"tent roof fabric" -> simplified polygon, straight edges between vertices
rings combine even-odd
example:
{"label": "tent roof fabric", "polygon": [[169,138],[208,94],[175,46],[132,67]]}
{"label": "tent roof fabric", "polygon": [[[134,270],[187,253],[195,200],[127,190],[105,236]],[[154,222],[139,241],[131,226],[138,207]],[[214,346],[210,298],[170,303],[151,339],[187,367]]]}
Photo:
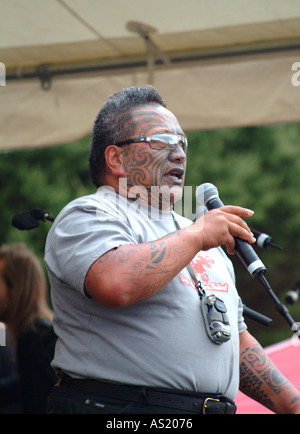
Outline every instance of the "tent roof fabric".
{"label": "tent roof fabric", "polygon": [[5,63],[8,69],[37,65],[45,63],[61,63],[144,55],[144,44],[140,34],[129,30],[127,24],[131,22],[146,23],[154,31],[150,35],[161,50],[166,53],[257,43],[300,38],[300,10],[299,1],[263,0],[227,0],[224,9],[224,0],[164,0],[162,9],[160,0],[147,1],[135,0],[128,2],[117,0],[104,1],[86,0],[8,0],[1,0],[1,29],[0,50],[1,61]]}
{"label": "tent roof fabric", "polygon": [[97,112],[110,94],[127,86],[151,84],[158,88],[169,108],[174,111],[184,129],[220,128],[225,126],[240,126],[279,122],[298,122],[300,117],[298,99],[299,93],[291,81],[293,64],[300,60],[300,4],[298,0],[252,0],[163,0],[163,6],[161,0],[132,0],[128,2],[117,0],[24,0],[0,0],[0,60],[6,67],[6,86],[0,87],[2,102],[0,109],[0,150],[45,146],[67,142],[81,137],[89,132]]}
{"label": "tent roof fabric", "polygon": [[[292,337],[292,338],[265,348],[265,351],[273,362],[284,376],[300,391],[299,361],[300,359],[300,341],[296,335]],[[240,392],[239,392],[235,400],[237,407],[237,414],[274,414],[273,412]]]}

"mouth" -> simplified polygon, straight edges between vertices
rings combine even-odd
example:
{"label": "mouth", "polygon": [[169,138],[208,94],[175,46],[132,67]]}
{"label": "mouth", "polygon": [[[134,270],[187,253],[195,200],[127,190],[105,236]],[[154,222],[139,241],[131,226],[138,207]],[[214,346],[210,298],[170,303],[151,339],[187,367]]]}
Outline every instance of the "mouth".
{"label": "mouth", "polygon": [[183,182],[184,173],[185,173],[183,169],[177,168],[172,169],[166,173],[165,177],[170,180],[178,184],[182,184]]}

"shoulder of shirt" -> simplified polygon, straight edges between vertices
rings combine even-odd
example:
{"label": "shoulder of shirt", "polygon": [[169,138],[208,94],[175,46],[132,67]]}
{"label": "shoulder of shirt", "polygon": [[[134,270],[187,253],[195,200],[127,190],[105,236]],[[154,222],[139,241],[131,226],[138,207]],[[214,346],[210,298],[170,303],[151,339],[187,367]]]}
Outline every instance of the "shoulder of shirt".
{"label": "shoulder of shirt", "polygon": [[63,207],[55,219],[55,223],[56,223],[70,213],[78,209],[82,209],[82,207],[91,204],[89,205],[94,206],[96,205],[98,201],[97,200],[96,193],[76,198]]}
{"label": "shoulder of shirt", "polygon": [[100,188],[94,193],[76,198],[70,202],[60,211],[58,215],[55,219],[56,222],[60,220],[72,212],[83,209],[89,207],[93,208],[98,207],[102,203],[106,202],[110,202],[117,197],[117,193],[112,189],[107,188],[102,190]]}

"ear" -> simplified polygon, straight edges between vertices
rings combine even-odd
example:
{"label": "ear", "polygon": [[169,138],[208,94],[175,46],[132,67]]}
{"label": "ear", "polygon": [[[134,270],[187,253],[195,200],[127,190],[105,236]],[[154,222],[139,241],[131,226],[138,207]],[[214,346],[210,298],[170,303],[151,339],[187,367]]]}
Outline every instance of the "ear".
{"label": "ear", "polygon": [[111,145],[105,149],[105,151],[106,169],[109,174],[113,176],[119,177],[123,177],[125,176],[125,172],[123,166],[123,159],[122,152],[119,146]]}

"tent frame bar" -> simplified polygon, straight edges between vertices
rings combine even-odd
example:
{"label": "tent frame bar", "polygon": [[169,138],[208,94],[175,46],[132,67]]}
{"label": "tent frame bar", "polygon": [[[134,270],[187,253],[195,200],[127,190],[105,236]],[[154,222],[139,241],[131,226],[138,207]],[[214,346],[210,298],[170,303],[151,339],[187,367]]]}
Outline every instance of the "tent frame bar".
{"label": "tent frame bar", "polygon": [[[19,69],[15,72],[8,72],[6,75],[6,81],[33,79],[37,78],[41,81],[41,85],[44,90],[49,90],[51,87],[52,77],[91,74],[127,73],[134,70],[147,68],[147,58],[137,58],[129,62],[125,60],[123,62],[117,61],[104,64],[90,64],[82,66],[82,64],[76,64],[70,67],[52,68],[50,64],[43,64],[39,65],[33,70],[24,71]],[[170,62],[167,66],[161,59],[154,60],[155,66],[160,69],[169,69],[173,67],[177,67],[190,65],[191,66],[196,63],[219,61],[221,59],[231,61],[245,57],[261,56],[272,55],[282,53],[290,53],[292,50],[299,53],[300,47],[300,41],[296,41],[287,45],[273,46],[266,46],[258,48],[252,48],[240,50],[235,47],[233,50],[222,51],[204,52],[195,54],[191,53],[184,56],[179,54],[171,56],[169,55]]]}

